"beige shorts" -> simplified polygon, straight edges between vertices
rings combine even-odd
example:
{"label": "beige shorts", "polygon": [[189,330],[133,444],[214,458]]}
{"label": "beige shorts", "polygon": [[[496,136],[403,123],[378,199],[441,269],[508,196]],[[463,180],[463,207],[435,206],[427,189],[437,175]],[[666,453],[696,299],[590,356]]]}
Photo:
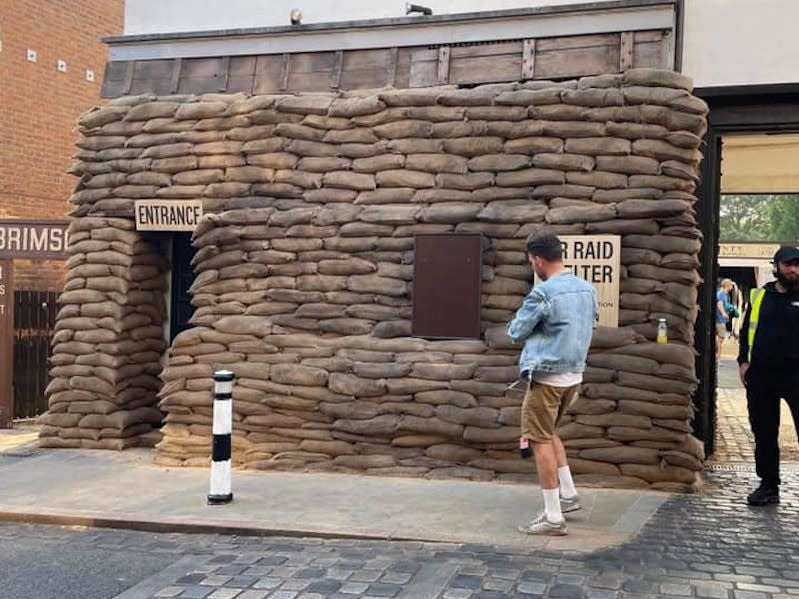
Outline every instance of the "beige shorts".
{"label": "beige shorts", "polygon": [[726,324],[720,323],[716,323],[716,335],[721,339],[726,339],[728,332],[726,326]]}
{"label": "beige shorts", "polygon": [[559,422],[568,407],[578,397],[580,384],[567,387],[555,387],[539,383],[532,382],[528,388],[524,398],[521,417],[521,436],[538,443],[544,443],[551,440]]}

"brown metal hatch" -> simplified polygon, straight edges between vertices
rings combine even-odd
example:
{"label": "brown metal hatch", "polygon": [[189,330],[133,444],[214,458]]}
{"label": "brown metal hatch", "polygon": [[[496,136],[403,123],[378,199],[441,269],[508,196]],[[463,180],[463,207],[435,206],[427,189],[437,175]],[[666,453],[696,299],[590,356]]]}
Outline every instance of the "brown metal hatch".
{"label": "brown metal hatch", "polygon": [[414,247],[413,304],[412,336],[430,338],[480,338],[482,249],[482,236],[478,234],[420,234],[415,236]]}

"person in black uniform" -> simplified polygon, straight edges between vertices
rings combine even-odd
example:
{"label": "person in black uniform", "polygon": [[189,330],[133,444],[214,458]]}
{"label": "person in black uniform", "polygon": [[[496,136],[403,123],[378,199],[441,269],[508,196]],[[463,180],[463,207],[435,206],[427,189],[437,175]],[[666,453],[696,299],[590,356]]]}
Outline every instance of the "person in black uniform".
{"label": "person in black uniform", "polygon": [[749,304],[742,325],[738,360],[740,378],[746,388],[747,402],[750,424],[755,440],[755,454],[756,472],[761,482],[757,489],[748,495],[748,504],[758,506],[779,503],[779,452],[780,398],[786,399],[799,434],[799,247],[783,246],[776,252],[773,262],[776,281],[767,284],[762,288],[752,290]]}

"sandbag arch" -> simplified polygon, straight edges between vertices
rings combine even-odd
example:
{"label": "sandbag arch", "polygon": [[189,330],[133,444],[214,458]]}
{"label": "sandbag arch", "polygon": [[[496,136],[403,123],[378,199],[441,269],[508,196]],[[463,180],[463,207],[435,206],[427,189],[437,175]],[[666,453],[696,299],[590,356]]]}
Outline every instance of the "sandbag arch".
{"label": "sandbag arch", "polygon": [[[472,89],[443,88],[290,96],[124,97],[82,118],[84,153],[77,172],[89,177],[75,198],[77,220],[93,214],[128,215],[136,198],[202,197],[207,215],[196,235],[195,327],[174,341],[160,394],[167,419],[156,460],[171,465],[206,464],[210,439],[210,371],[217,364],[238,370],[234,453],[239,463],[256,468],[351,469],[379,474],[511,479],[528,477],[532,466],[515,458],[520,399],[506,395],[518,350],[503,339],[502,328],[525,293],[527,272],[519,251],[527,234],[545,227],[559,233],[614,233],[622,235],[622,328],[598,331],[589,361],[584,396],[562,427],[576,471],[586,481],[599,476],[619,484],[686,490],[695,486],[703,457],[700,443],[690,435],[691,395],[695,387],[692,344],[700,237],[693,214],[694,190],[707,106],[690,94],[690,80],[676,73],[635,68],[622,75],[606,75],[559,83],[539,82],[483,86]],[[491,240],[491,253],[484,266],[483,339],[472,341],[426,341],[409,337],[409,288],[413,232],[478,231]],[[665,349],[654,344],[656,318],[668,315],[673,343]]]}

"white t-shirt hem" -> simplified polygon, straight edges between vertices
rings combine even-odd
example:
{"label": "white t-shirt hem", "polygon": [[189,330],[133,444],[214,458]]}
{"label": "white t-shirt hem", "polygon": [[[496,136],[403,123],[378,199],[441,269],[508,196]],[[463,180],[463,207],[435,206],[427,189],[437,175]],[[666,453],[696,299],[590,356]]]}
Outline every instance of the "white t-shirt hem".
{"label": "white t-shirt hem", "polygon": [[539,371],[534,371],[531,376],[531,380],[537,383],[555,387],[570,387],[581,383],[583,379],[583,374],[579,372],[575,372],[555,373]]}

